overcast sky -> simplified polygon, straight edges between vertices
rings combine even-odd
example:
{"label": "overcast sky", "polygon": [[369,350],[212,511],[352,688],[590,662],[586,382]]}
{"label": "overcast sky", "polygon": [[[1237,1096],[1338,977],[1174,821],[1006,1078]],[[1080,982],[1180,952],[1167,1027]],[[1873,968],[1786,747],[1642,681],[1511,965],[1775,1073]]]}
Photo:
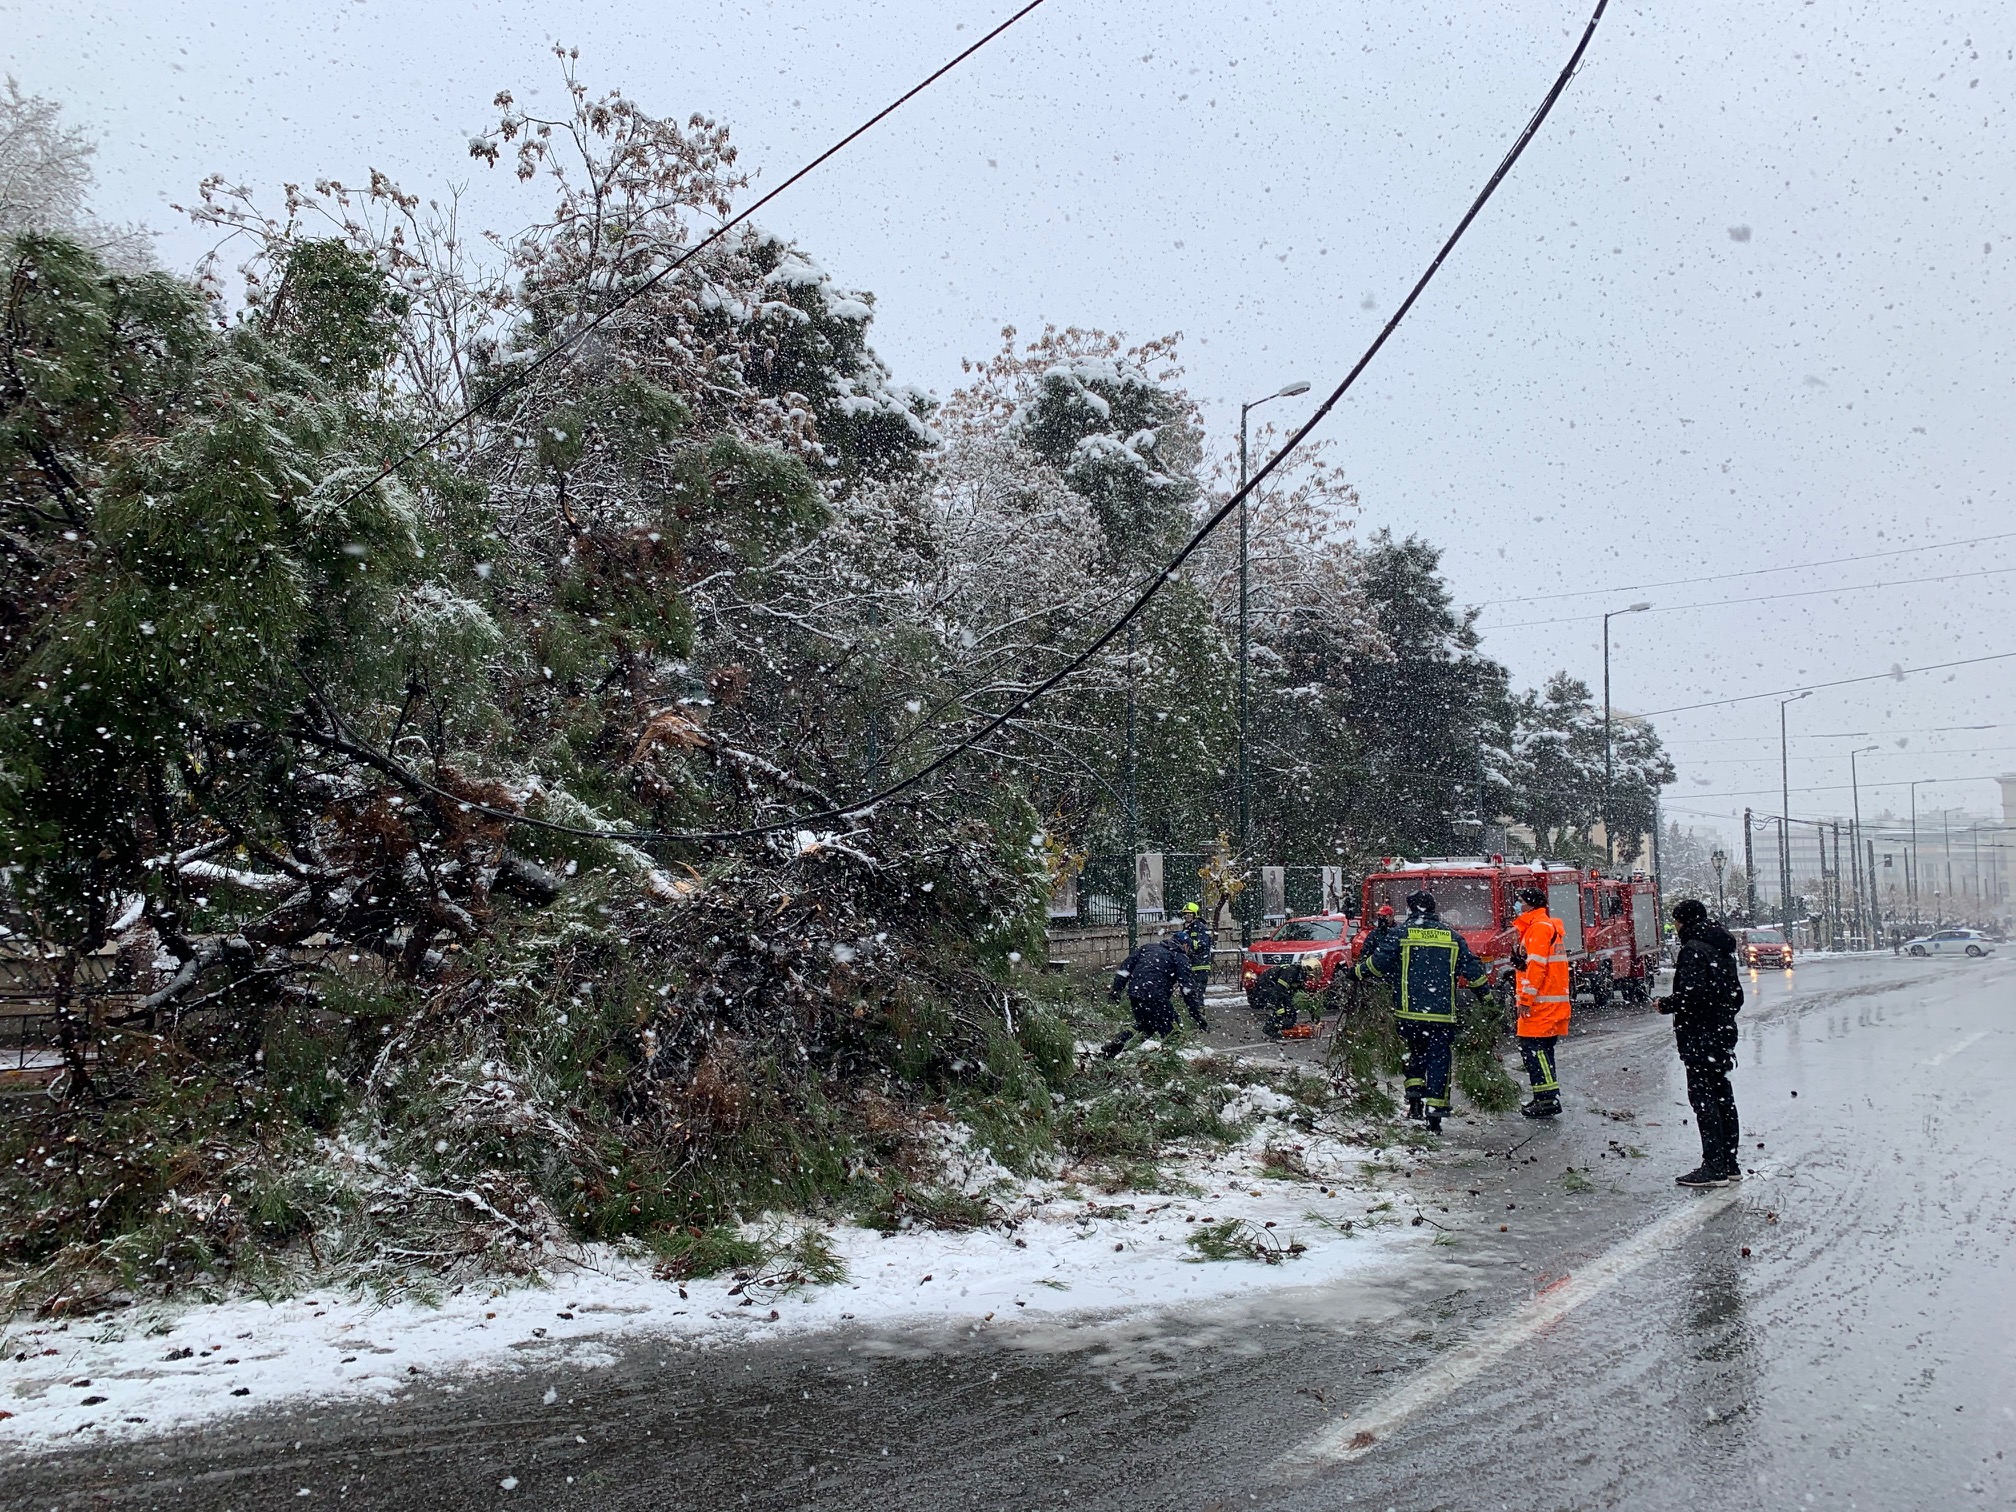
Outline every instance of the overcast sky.
{"label": "overcast sky", "polygon": [[[1761,575],[1722,576],[2016,531],[2012,394],[2016,24],[2006,0],[1939,5],[1618,1],[1546,131],[1328,429],[1365,501],[1361,531],[1387,526],[1436,542],[1459,597],[1485,606],[1486,646],[1528,684],[1561,667],[1599,683],[1601,610],[1650,599],[1658,610],[1612,622],[1616,705],[1645,710],[2016,650],[2016,539]],[[1587,16],[1580,0],[1219,3],[1051,0],[1007,36],[765,213],[841,279],[878,294],[875,343],[898,377],[942,394],[1008,325],[1091,324],[1141,337],[1183,331],[1192,388],[1228,442],[1240,403],[1298,378],[1333,384],[1390,312],[1546,89]],[[511,230],[538,202],[508,176],[465,157],[498,89],[551,106],[559,93],[551,41],[580,47],[582,77],[675,117],[702,110],[731,125],[761,186],[786,174],[1013,9],[1010,0],[678,0],[651,6],[487,0],[0,0],[10,72],[101,136],[99,213],[159,228],[164,263],[186,268],[208,245],[169,210],[210,170],[261,189],[382,169],[414,191],[466,181],[476,221]],[[1791,709],[1793,813],[1846,812],[1847,750],[1863,744],[1864,811],[1905,802],[1903,781],[2016,771],[2016,660],[1820,692]],[[1761,700],[1658,717],[1682,772],[1667,805],[1683,821],[1777,807],[1777,704]],[[1997,810],[1993,784],[1955,780],[1919,788],[1919,805]],[[1305,398],[1261,412],[1292,423]]]}

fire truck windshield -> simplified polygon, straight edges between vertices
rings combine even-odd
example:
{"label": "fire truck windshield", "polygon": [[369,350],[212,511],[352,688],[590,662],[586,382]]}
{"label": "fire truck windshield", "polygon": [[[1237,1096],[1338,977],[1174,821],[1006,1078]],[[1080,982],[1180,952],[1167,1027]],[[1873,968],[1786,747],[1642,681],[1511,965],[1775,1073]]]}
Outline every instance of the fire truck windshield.
{"label": "fire truck windshield", "polygon": [[1290,919],[1276,933],[1275,938],[1285,941],[1334,941],[1341,938],[1344,925],[1335,920],[1309,919]]}
{"label": "fire truck windshield", "polygon": [[1488,877],[1422,875],[1384,879],[1375,884],[1374,908],[1381,904],[1391,904],[1397,917],[1404,919],[1407,912],[1406,898],[1413,892],[1425,890],[1435,897],[1444,924],[1461,929],[1487,929],[1495,927],[1497,922],[1493,915],[1491,882]]}

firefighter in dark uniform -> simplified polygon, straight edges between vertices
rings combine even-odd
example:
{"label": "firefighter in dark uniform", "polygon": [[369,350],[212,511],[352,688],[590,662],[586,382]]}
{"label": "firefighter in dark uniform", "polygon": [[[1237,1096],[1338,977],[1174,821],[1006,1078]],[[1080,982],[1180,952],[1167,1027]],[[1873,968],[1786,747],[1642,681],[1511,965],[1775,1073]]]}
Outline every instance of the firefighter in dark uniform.
{"label": "firefighter in dark uniform", "polygon": [[1173,943],[1186,954],[1190,968],[1184,984],[1184,997],[1190,1017],[1200,1030],[1207,1027],[1204,1017],[1204,1004],[1215,943],[1214,938],[1204,923],[1198,903],[1191,903],[1184,906],[1184,917],[1173,938]]}
{"label": "firefighter in dark uniform", "polygon": [[1255,979],[1248,999],[1261,1020],[1262,1032],[1270,1039],[1281,1039],[1285,1030],[1297,1022],[1296,993],[1302,991],[1310,970],[1297,962],[1266,967]]}
{"label": "firefighter in dark uniform", "polygon": [[1191,974],[1189,955],[1172,941],[1153,940],[1140,944],[1116,971],[1110,993],[1115,999],[1125,996],[1132,1014],[1133,1028],[1124,1030],[1102,1049],[1108,1058],[1118,1055],[1132,1037],[1165,1038],[1177,1029],[1177,1016],[1173,997],[1185,988]]}
{"label": "firefighter in dark uniform", "polygon": [[1407,898],[1410,913],[1405,926],[1386,933],[1375,933],[1355,973],[1388,981],[1393,987],[1397,1026],[1407,1049],[1406,1086],[1409,1117],[1425,1119],[1428,1130],[1437,1134],[1450,1107],[1450,1086],[1458,1024],[1456,989],[1482,987],[1488,979],[1488,969],[1470,950],[1461,937],[1442,923],[1433,894],[1418,891]]}

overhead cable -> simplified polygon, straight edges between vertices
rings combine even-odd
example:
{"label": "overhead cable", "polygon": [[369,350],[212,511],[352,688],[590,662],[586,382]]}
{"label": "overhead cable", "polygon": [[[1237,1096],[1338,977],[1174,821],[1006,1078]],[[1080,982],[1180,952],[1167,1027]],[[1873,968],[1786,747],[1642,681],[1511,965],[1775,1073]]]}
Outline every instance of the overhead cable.
{"label": "overhead cable", "polygon": [[1939,542],[1801,563],[1795,563],[1686,578],[1565,591],[1542,595],[1477,601],[1474,607],[1487,608],[1503,604],[1545,602],[1574,597],[1611,595],[1670,586],[1684,586],[1873,560],[1937,550],[1949,550],[2007,540],[2016,539],[2016,532],[2005,532],[1957,541]]}
{"label": "overhead cable", "polygon": [[[1598,0],[1574,50],[1518,136],[1414,285],[1348,372],[1309,417],[1245,484],[1212,513],[1135,597],[1129,607],[1072,658],[969,735],[915,771],[852,803],[740,829],[719,831],[593,830],[469,804],[490,817],[589,838],[644,843],[660,841],[717,842],[752,839],[829,821],[859,819],[944,768],[991,737],[1079,671],[1132,624],[1218,526],[1295,453],[1348,392],[1401,323],[1539,131],[1580,66],[1609,1]],[[1032,3],[990,34],[990,38],[1036,7]],[[464,805],[467,801],[437,789],[438,795]]]}
{"label": "overhead cable", "polygon": [[2016,658],[2016,651],[1911,668],[1898,668],[1875,674],[1805,684],[1783,689],[1745,694],[1663,709],[1634,712],[1634,717],[1642,719],[1742,702],[1781,697],[1796,693],[1877,681],[1896,680],[1915,674],[1994,662]]}
{"label": "overhead cable", "polygon": [[766,193],[723,222],[662,269],[527,362],[514,368],[498,385],[420,439],[337,503],[340,510],[393,475],[397,470],[515,390],[523,387],[534,375],[606,323],[634,300],[661,284],[740,225],[1041,6],[1046,0],[1031,0],[910,89],[814,157]]}
{"label": "overhead cable", "polygon": [[[2016,566],[1899,580],[1885,583],[1846,585],[1836,587],[1788,591],[1780,593],[1678,605],[1652,606],[1635,612],[1664,613],[1772,602],[1786,599],[1844,594],[2010,574],[2016,571]],[[1504,622],[1475,626],[1481,632],[1564,623],[1592,622],[1605,616],[1591,614],[1562,616],[1519,622]]]}

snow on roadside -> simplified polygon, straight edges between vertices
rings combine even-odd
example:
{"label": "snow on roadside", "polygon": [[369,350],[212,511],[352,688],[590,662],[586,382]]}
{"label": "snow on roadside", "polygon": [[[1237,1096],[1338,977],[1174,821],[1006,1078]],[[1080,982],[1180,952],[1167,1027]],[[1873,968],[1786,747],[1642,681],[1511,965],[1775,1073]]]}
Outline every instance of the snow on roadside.
{"label": "snow on roadside", "polygon": [[[1386,1194],[1356,1185],[1367,1150],[1263,1116],[1237,1146],[1169,1162],[1166,1168],[1205,1194],[1089,1196],[1057,1180],[996,1191],[1012,1223],[964,1232],[822,1229],[849,1271],[845,1282],[752,1299],[728,1276],[682,1283],[654,1278],[649,1262],[597,1247],[544,1288],[466,1289],[436,1307],[336,1296],[189,1306],[143,1305],[111,1318],[17,1325],[0,1336],[0,1449],[17,1453],[158,1433],[251,1410],[320,1399],[391,1399],[408,1390],[457,1390],[478,1375],[612,1366],[627,1345],[647,1339],[688,1348],[718,1347],[825,1329],[961,1322],[1011,1331],[1017,1319],[1073,1313],[1107,1314],[1221,1298],[1261,1288],[1331,1284],[1425,1241],[1434,1231],[1404,1226]],[[1203,1221],[1236,1219],[1307,1250],[1279,1267],[1250,1260],[1199,1262],[1185,1240]],[[1315,1181],[1279,1180],[1259,1174],[1267,1146],[1290,1146]],[[1254,1115],[1286,1111],[1246,1089]]]}

